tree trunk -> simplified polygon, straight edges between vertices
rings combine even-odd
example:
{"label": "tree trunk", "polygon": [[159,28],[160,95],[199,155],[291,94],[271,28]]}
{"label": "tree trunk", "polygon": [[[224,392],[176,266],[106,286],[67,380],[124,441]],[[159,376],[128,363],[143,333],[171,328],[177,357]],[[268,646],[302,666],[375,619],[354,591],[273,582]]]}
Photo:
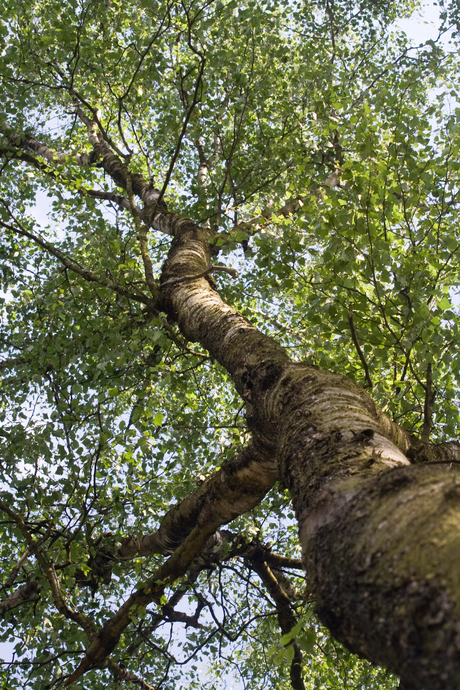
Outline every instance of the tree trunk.
{"label": "tree trunk", "polygon": [[227,369],[247,406],[247,422],[253,434],[253,447],[273,448],[282,485],[289,488],[299,525],[299,533],[309,586],[320,620],[352,651],[395,672],[419,690],[457,690],[460,686],[460,595],[459,520],[460,477],[457,465],[443,463],[412,465],[407,456],[415,453],[411,436],[385,417],[364,391],[347,378],[320,370],[305,363],[294,363],[274,340],[264,335],[222,301],[206,277],[192,279],[207,270],[211,257],[209,230],[185,224],[175,238],[163,272],[163,306],[189,340],[199,342]]}

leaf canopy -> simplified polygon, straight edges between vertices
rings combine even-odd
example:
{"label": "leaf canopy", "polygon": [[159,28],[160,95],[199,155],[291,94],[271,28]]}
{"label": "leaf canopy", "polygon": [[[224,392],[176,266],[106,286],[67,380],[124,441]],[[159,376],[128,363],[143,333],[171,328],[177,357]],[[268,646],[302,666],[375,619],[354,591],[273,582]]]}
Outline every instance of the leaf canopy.
{"label": "leaf canopy", "polygon": [[[261,330],[276,337],[293,357],[350,377],[369,387],[376,402],[391,418],[414,433],[440,441],[458,436],[459,347],[459,160],[458,54],[439,39],[415,47],[393,22],[415,10],[414,3],[343,0],[310,2],[231,1],[74,1],[11,0],[2,10],[0,72],[2,104],[0,115],[1,189],[0,199],[2,320],[1,325],[0,536],[4,602],[18,589],[35,583],[21,607],[3,607],[2,641],[14,642],[13,662],[1,665],[3,687],[56,688],[75,667],[88,642],[83,626],[60,611],[45,568],[51,566],[68,607],[82,612],[98,630],[135,586],[150,579],[166,558],[160,551],[133,557],[117,556],[123,544],[159,529],[164,514],[237,453],[250,437],[240,400],[226,371],[210,359],[198,343],[188,343],[159,308],[154,312],[140,239],[145,221],[130,189],[108,175],[87,135],[89,119],[125,167],[149,181],[167,207],[216,231],[220,262],[239,270],[239,278],[217,277],[220,294]],[[298,634],[284,641],[279,632],[275,607],[242,544],[270,544],[273,553],[300,559],[296,528],[286,492],[275,487],[258,507],[233,521],[227,546],[199,572],[166,588],[163,600],[135,612],[112,658],[118,666],[92,670],[74,687],[109,688],[131,678],[124,669],[149,687],[220,687],[221,674],[247,687],[288,688],[295,639],[305,655],[305,688],[396,688],[396,679],[345,652],[315,621],[302,575],[290,570]],[[170,245],[167,235],[149,227],[147,241],[152,274],[157,282]],[[446,7],[440,20],[457,22],[457,9]],[[434,398],[431,423],[427,429],[427,390]]]}

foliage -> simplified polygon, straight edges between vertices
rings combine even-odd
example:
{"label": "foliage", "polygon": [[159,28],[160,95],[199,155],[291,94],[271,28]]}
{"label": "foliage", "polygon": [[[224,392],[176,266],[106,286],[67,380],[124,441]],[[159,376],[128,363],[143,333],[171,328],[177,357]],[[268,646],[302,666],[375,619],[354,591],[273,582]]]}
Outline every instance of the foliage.
{"label": "foliage", "polygon": [[[2,665],[2,687],[55,688],[75,667],[88,642],[82,627],[58,609],[45,565],[52,566],[67,604],[99,626],[117,610],[133,587],[151,577],[166,555],[119,559],[113,555],[126,538],[155,532],[166,512],[238,451],[249,435],[241,404],[228,376],[197,343],[188,343],[160,309],[152,310],[139,239],[141,218],[118,201],[131,195],[108,176],[98,158],[83,166],[76,154],[92,154],[86,119],[93,119],[114,154],[158,188],[169,209],[219,231],[220,261],[239,269],[238,279],[218,278],[220,295],[263,331],[276,336],[293,357],[347,375],[370,388],[375,401],[404,428],[440,441],[458,435],[459,315],[455,296],[460,280],[458,221],[460,118],[458,103],[458,55],[434,40],[415,48],[391,23],[414,9],[411,2],[351,0],[299,2],[136,0],[71,0],[65,3],[19,0],[7,3],[1,17],[1,196],[0,200],[2,319],[0,482],[2,584],[4,601],[22,586],[37,581],[35,595],[5,613],[0,640],[15,642],[13,662]],[[294,522],[285,493],[275,488],[257,508],[233,522],[229,546],[194,577],[168,588],[165,600],[136,614],[112,656],[119,668],[92,669],[75,687],[119,687],[125,666],[145,687],[223,687],[220,677],[238,679],[246,687],[288,688],[291,639],[280,643],[275,606],[242,546],[234,553],[234,543],[270,544],[274,553],[300,559]],[[283,570],[293,585],[292,612],[302,622],[298,642],[306,654],[304,675],[306,688],[395,688],[398,681],[344,651],[315,622],[299,570]],[[169,237],[149,228],[148,251],[156,280],[169,250]],[[111,567],[97,571],[95,560],[105,547]],[[32,145],[32,139],[54,153],[54,159]],[[174,621],[175,605],[185,616]]]}

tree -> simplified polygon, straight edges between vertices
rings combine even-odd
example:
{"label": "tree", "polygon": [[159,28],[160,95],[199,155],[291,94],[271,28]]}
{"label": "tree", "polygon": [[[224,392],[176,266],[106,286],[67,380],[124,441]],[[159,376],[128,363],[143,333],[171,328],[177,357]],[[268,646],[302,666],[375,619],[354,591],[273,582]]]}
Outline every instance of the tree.
{"label": "tree", "polygon": [[412,3],[344,0],[305,2],[160,0],[45,2],[24,0],[7,3],[0,26],[5,45],[0,60],[3,103],[0,119],[3,319],[2,324],[1,531],[3,640],[15,639],[15,657],[2,665],[3,687],[118,687],[118,682],[146,688],[215,687],[223,667],[234,671],[248,687],[339,687],[396,688],[396,678],[360,659],[395,672],[406,690],[457,689],[460,684],[459,444],[458,313],[454,297],[460,280],[458,223],[460,120],[455,83],[459,55],[444,48],[440,38],[457,15],[455,6],[442,7],[439,38],[416,48],[392,26],[396,17],[412,12]]}

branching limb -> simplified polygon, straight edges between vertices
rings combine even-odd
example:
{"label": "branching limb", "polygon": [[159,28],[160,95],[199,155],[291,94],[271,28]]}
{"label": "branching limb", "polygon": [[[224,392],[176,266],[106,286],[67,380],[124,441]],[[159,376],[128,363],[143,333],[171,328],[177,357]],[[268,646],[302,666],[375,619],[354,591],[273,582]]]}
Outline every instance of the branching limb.
{"label": "branching limb", "polygon": [[154,310],[152,306],[151,310],[154,314],[154,315],[159,317],[171,341],[175,343],[179,349],[192,355],[200,359],[209,359],[209,355],[195,351],[188,347],[187,341],[180,336],[181,335],[176,334],[168,320],[155,309]]}
{"label": "branching limb", "polygon": [[112,202],[116,204],[121,208],[125,209],[131,213],[139,211],[136,206],[131,204],[129,200],[122,196],[111,192],[109,192],[91,189],[84,189],[82,188],[78,190],[81,195],[87,195],[93,198],[98,199],[104,200]]}
{"label": "branching limb", "polygon": [[265,559],[269,565],[273,568],[282,568],[291,569],[304,570],[302,563],[300,559],[288,558],[272,552],[270,549],[265,555]]}
{"label": "branching limb", "polygon": [[[175,622],[179,622],[183,623],[187,626],[199,629],[203,629],[206,627],[204,625],[199,623],[197,613],[192,616],[185,613],[177,611],[167,606],[163,608],[164,619],[168,621]],[[201,604],[201,608],[205,608],[203,604]],[[198,611],[201,610],[199,606]]]}
{"label": "branching limb", "polygon": [[[251,557],[255,554],[261,554],[289,595],[294,595],[291,584],[284,575],[281,569],[289,569],[304,570],[300,560],[286,557],[272,552],[271,548],[255,539],[249,541],[240,535],[234,533],[229,530],[224,529],[217,531],[209,538],[201,552],[191,563],[188,572],[188,581],[195,581],[199,573],[205,569],[214,567],[236,557],[241,558]],[[133,536],[126,537],[119,543],[114,543],[113,539],[103,540],[95,554],[86,564],[97,573],[104,573],[105,579],[110,580],[112,566],[116,563],[131,560],[135,558],[159,554],[166,555],[173,550],[164,548],[161,525],[158,531],[137,538]],[[90,586],[94,581],[91,576],[78,582],[80,586]],[[172,600],[169,605],[176,605]]]}
{"label": "branching limb", "polygon": [[[71,153],[57,152],[33,137],[29,135],[16,133],[9,133],[8,138],[12,146],[19,149],[24,149],[32,152],[46,159],[49,163],[56,164],[61,164],[73,162],[80,166],[86,166],[93,165],[97,160],[98,154],[95,149],[90,153]],[[10,149],[4,149],[0,152],[9,155],[12,153]]]}
{"label": "branching limb", "polygon": [[[160,317],[164,327],[170,338],[177,346],[181,350],[202,359],[209,358],[206,354],[194,351],[190,349],[182,337],[176,334],[167,319],[159,313],[155,306],[157,300],[138,293],[134,293],[109,279],[95,274],[87,268],[70,259],[54,245],[27,230],[11,211],[5,201],[0,197],[0,201],[7,210],[10,216],[16,224],[16,226],[6,223],[0,220],[0,227],[7,229],[16,234],[26,237],[31,240],[43,249],[55,257],[69,270],[76,273],[89,282],[94,282],[110,289],[124,297],[145,304],[148,311]],[[4,369],[11,364],[11,359],[5,365]],[[224,269],[228,272],[233,271],[233,269]],[[0,370],[3,368],[0,362]],[[19,360],[15,363],[21,363]]]}
{"label": "branching limb", "polygon": [[77,108],[77,114],[88,129],[88,138],[90,142],[101,154],[101,164],[105,171],[117,185],[128,191],[130,186],[132,192],[144,202],[144,208],[138,212],[140,217],[146,225],[166,234],[174,235],[178,227],[192,222],[181,216],[168,212],[166,205],[161,198],[159,190],[152,188],[149,182],[140,173],[131,173],[127,167],[126,157],[115,155],[99,133],[95,121],[91,121],[80,108]]}
{"label": "branching limb", "polygon": [[[94,146],[97,151],[102,144],[109,146],[116,152],[117,156],[123,159],[129,159],[131,154],[125,154],[119,149],[102,124],[100,120],[101,111],[96,107],[92,107],[90,103],[74,88],[67,89],[77,105],[76,114],[85,125],[89,123],[90,136],[89,141]],[[91,120],[87,117],[78,104],[85,106],[92,116]],[[64,80],[66,76],[55,67],[56,70]]]}
{"label": "branching limb", "polygon": [[27,547],[19,559],[16,565],[13,569],[6,581],[4,587],[7,588],[12,586],[23,564],[27,559],[30,555],[31,551],[30,547]]}
{"label": "branching limb", "polygon": [[42,571],[48,581],[54,603],[59,612],[64,615],[67,619],[71,620],[78,624],[85,632],[90,640],[94,638],[96,632],[93,624],[87,616],[69,607],[61,591],[59,583],[53,563],[44,554],[40,546],[40,542],[35,541],[30,532],[22,516],[14,511],[2,501],[0,501],[0,509],[4,512],[15,522],[23,536],[30,550],[36,557]]}
{"label": "branching limb", "polygon": [[438,444],[432,444],[424,442],[418,438],[414,437],[412,445],[408,455],[413,463],[451,464],[460,464],[460,443],[455,441],[446,442]]}
{"label": "branching limb", "polygon": [[122,633],[130,623],[133,615],[141,608],[153,602],[160,603],[166,587],[185,574],[189,565],[195,556],[203,547],[215,527],[213,526],[195,527],[174,553],[163,565],[159,567],[154,576],[134,591],[121,607],[93,639],[82,662],[75,671],[65,682],[65,686],[69,686],[90,669],[103,663],[116,646]]}
{"label": "branching limb", "polygon": [[[22,161],[32,166],[44,175],[61,184],[68,189],[75,186],[74,181],[56,170],[26,151],[20,150],[16,151],[12,151],[8,149],[0,149],[0,156],[3,154],[9,158]],[[130,212],[139,211],[135,205],[133,207],[128,200],[124,197],[115,193],[93,189],[87,189],[79,186],[76,190],[81,197],[89,196],[93,198],[111,202]],[[68,154],[55,154],[58,156]],[[51,149],[47,149],[52,153]]]}
{"label": "branching limb", "polygon": [[70,259],[62,252],[53,245],[27,230],[11,211],[5,201],[0,198],[0,202],[7,210],[10,216],[17,225],[13,226],[0,220],[0,226],[5,228],[16,234],[26,237],[56,258],[69,270],[79,275],[89,282],[94,282],[110,289],[126,298],[142,303],[151,308],[153,305],[151,299],[141,294],[132,292],[108,279],[95,274],[85,267]]}
{"label": "branching limb", "polygon": [[159,196],[157,203],[159,204],[162,200],[169,183],[173,171],[177,160],[185,133],[192,114],[199,100],[199,92],[201,87],[202,79],[206,63],[206,59],[203,55],[201,58],[199,71],[195,86],[192,102],[187,110],[179,137],[162,187]]}
{"label": "branching limb", "polygon": [[336,170],[327,177],[322,185],[305,196],[297,196],[291,199],[278,209],[273,209],[271,200],[269,205],[260,215],[248,220],[237,223],[229,233],[223,233],[217,236],[221,240],[239,233],[244,232],[251,236],[259,232],[270,225],[271,223],[276,222],[276,217],[280,217],[287,218],[300,212],[305,204],[313,197],[317,197],[323,195],[326,188],[332,189],[338,186],[340,177],[340,171]]}
{"label": "branching limb", "polygon": [[155,538],[156,544],[169,551],[179,544],[170,558],[161,566],[150,580],[135,590],[118,611],[105,625],[89,647],[81,664],[66,682],[68,686],[88,670],[102,663],[116,646],[122,633],[129,624],[133,613],[152,602],[160,602],[164,589],[186,573],[192,562],[205,546],[209,538],[219,527],[257,505],[276,480],[276,472],[273,459],[273,450],[249,445],[240,455],[228,462],[224,466],[177,506],[167,513]]}

